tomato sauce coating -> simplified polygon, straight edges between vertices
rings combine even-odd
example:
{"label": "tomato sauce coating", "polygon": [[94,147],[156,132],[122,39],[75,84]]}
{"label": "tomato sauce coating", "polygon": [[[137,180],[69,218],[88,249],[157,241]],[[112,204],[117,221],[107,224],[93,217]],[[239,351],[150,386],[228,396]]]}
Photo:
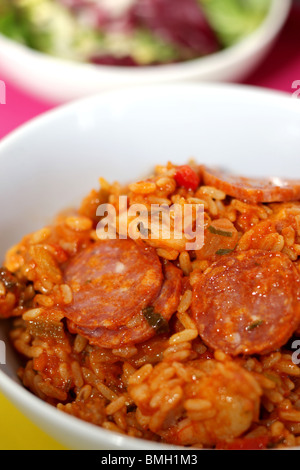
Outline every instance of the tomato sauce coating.
{"label": "tomato sauce coating", "polygon": [[205,343],[214,349],[219,349],[231,355],[246,354],[264,354],[277,349],[286,343],[298,326],[300,319],[299,289],[300,285],[298,272],[287,256],[279,252],[264,252],[257,249],[225,256],[212,264],[200,278],[193,288],[192,314],[197,324],[200,335]]}

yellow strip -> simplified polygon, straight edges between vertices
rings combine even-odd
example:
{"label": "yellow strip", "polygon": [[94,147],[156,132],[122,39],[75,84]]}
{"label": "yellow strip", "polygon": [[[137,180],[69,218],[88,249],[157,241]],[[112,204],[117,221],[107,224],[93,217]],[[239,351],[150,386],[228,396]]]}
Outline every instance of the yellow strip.
{"label": "yellow strip", "polygon": [[0,450],[65,450],[62,446],[42,431],[28,419],[0,393]]}

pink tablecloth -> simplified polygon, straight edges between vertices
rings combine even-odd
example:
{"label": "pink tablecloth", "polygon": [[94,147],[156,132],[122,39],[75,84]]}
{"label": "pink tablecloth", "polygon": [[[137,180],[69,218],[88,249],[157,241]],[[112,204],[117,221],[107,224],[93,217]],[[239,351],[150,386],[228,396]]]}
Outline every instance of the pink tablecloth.
{"label": "pink tablecloth", "polygon": [[[244,82],[247,84],[279,90],[291,93],[294,91],[292,85],[296,80],[300,80],[300,6],[293,8],[286,24],[272,51],[264,62],[257,71]],[[23,123],[40,114],[54,107],[53,103],[42,101],[32,96],[26,94],[11,83],[5,80],[6,86],[6,105],[0,105],[0,139]],[[1,78],[1,67],[0,69],[0,79]]]}

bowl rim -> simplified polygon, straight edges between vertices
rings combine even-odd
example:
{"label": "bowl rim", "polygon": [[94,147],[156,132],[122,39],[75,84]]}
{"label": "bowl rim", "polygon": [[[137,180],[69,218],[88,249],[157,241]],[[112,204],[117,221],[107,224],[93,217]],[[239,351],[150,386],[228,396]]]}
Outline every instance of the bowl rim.
{"label": "bowl rim", "polygon": [[[94,107],[98,102],[111,96],[122,95],[128,97],[128,93],[143,93],[147,89],[164,91],[168,90],[174,94],[187,90],[202,90],[202,92],[219,93],[229,92],[239,95],[251,94],[258,99],[264,98],[270,102],[277,100],[279,106],[283,105],[288,109],[299,109],[297,99],[293,99],[288,93],[248,85],[208,83],[180,83],[182,84],[141,85],[130,92],[125,89],[112,90],[79,99],[62,105],[48,111],[32,119],[7,135],[0,143],[0,160],[5,157],[4,153],[17,141],[21,140],[29,134],[37,132],[40,128],[44,128],[50,123],[90,104]],[[67,431],[71,428],[78,434],[83,434],[88,437],[95,448],[97,439],[104,446],[114,446],[110,449],[123,450],[170,450],[175,449],[186,450],[186,448],[121,435],[112,431],[108,431],[102,428],[62,412],[31,393],[7,374],[0,366],[0,391],[20,410],[33,422],[39,422],[41,417],[51,425]]]}
{"label": "bowl rim", "polygon": [[[35,416],[41,416],[52,426],[58,427],[67,432],[70,428],[79,435],[85,435],[85,439],[89,439],[92,444],[88,449],[95,448],[99,450],[104,446],[105,450],[109,445],[111,450],[166,450],[179,449],[183,450],[185,448],[157,443],[143,439],[122,435],[114,431],[108,430],[70,415],[58,409],[43,401],[22,386],[11,379],[0,369],[0,389],[3,394],[19,411],[24,413],[31,422],[35,423],[40,420]],[[45,432],[55,440],[55,435],[46,430]],[[26,410],[24,411],[22,406],[19,405],[26,401]],[[58,444],[67,445],[58,440]],[[98,440],[102,447],[97,447]],[[32,409],[29,415],[27,409]],[[40,429],[43,428],[37,424]],[[83,446],[83,449],[88,446]]]}
{"label": "bowl rim", "polygon": [[83,107],[93,106],[96,102],[107,99],[111,96],[120,95],[124,97],[129,93],[139,94],[143,95],[147,89],[152,91],[173,90],[192,90],[207,90],[208,92],[221,93],[229,92],[242,95],[246,92],[272,101],[273,99],[281,100],[282,104],[288,104],[296,109],[297,97],[293,98],[293,89],[290,95],[287,91],[272,89],[250,84],[244,84],[229,82],[210,82],[212,81],[190,82],[181,81],[172,83],[156,83],[150,84],[148,83],[140,84],[130,89],[123,87],[98,92],[59,104],[30,119],[11,131],[0,140],[0,160],[6,146],[11,145],[16,138],[22,138],[23,133],[25,135],[36,127],[41,127],[57,118],[61,115],[74,111],[78,108]]}
{"label": "bowl rim", "polygon": [[24,59],[29,58],[38,62],[42,61],[50,65],[68,68],[70,72],[79,73],[79,75],[92,74],[96,77],[102,76],[107,79],[111,79],[117,82],[134,77],[138,79],[170,79],[174,74],[180,79],[196,76],[199,72],[199,68],[207,71],[214,72],[223,66],[233,64],[245,56],[253,54],[256,50],[268,45],[274,39],[281,29],[284,24],[291,9],[292,0],[271,0],[269,11],[264,20],[256,30],[235,44],[229,47],[215,53],[188,61],[184,61],[174,64],[164,64],[157,66],[137,67],[101,65],[97,65],[88,63],[80,63],[67,59],[57,57],[32,49],[25,45],[0,34],[0,45],[9,47],[12,51],[17,52],[23,55]]}

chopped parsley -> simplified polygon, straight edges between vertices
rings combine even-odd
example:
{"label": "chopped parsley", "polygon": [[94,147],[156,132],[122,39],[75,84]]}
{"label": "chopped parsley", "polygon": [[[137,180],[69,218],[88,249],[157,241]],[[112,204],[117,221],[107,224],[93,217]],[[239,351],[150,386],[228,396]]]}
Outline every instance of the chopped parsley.
{"label": "chopped parsley", "polygon": [[254,322],[248,326],[246,328],[247,331],[251,331],[256,328],[263,324],[264,323],[263,320],[258,320]]}
{"label": "chopped parsley", "polygon": [[169,330],[169,326],[167,321],[159,313],[155,312],[153,307],[147,307],[142,310],[143,314],[148,323],[156,332],[156,334],[160,334],[167,333]]}
{"label": "chopped parsley", "polygon": [[211,225],[208,228],[209,232],[213,234],[222,236],[227,237],[232,237],[233,235],[233,233],[229,231],[225,231],[220,229],[217,229]]}
{"label": "chopped parsley", "polygon": [[229,254],[233,252],[235,250],[233,249],[219,249],[216,253],[217,255],[221,255],[221,256]]}

